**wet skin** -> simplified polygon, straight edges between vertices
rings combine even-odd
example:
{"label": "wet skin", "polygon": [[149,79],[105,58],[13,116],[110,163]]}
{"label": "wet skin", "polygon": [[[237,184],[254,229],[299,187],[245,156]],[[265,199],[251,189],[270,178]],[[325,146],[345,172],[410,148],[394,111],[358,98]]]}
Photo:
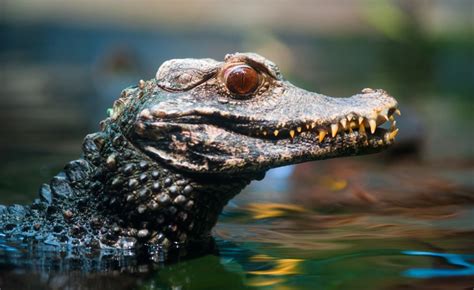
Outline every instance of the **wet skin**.
{"label": "wet skin", "polygon": [[[9,239],[33,239],[46,244],[109,248],[129,249],[144,246],[166,250],[208,240],[220,213],[227,202],[252,180],[263,178],[268,169],[284,165],[329,158],[377,152],[392,144],[398,131],[395,126],[394,115],[398,113],[396,100],[382,90],[365,89],[359,94],[346,98],[333,98],[298,88],[283,78],[277,66],[261,56],[251,53],[228,54],[223,62],[207,59],[176,59],[167,61],[159,68],[155,78],[124,90],[114,105],[109,118],[101,122],[101,131],[86,136],[83,145],[83,156],[65,166],[64,170],[40,188],[40,197],[30,206],[0,206],[0,231]],[[379,126],[387,122],[392,124],[384,129]]]}

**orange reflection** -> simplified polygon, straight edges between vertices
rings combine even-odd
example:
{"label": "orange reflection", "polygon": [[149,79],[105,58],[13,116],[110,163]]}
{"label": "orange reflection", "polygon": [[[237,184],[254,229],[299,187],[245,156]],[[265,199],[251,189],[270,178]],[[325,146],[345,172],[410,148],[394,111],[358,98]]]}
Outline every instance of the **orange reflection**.
{"label": "orange reflection", "polygon": [[258,254],[251,257],[250,258],[251,261],[253,262],[257,262],[270,261],[274,260],[274,258],[270,256],[263,254]]}
{"label": "orange reflection", "polygon": [[298,266],[303,260],[301,259],[276,259],[274,268],[266,270],[254,271],[247,272],[250,274],[257,275],[289,275],[300,274],[301,272],[299,268],[298,270]]}
{"label": "orange reflection", "polygon": [[263,277],[265,278],[258,277],[254,277],[256,278],[251,278],[247,280],[246,284],[249,286],[258,287],[263,287],[272,286],[278,284],[280,284],[285,281],[284,280],[279,278],[271,278]]}
{"label": "orange reflection", "polygon": [[344,179],[340,178],[336,178],[329,176],[325,176],[321,178],[320,179],[320,183],[325,187],[331,191],[339,191],[345,189],[348,185],[348,181]]}
{"label": "orange reflection", "polygon": [[298,212],[303,213],[308,211],[304,208],[293,204],[271,203],[251,203],[247,205],[246,209],[251,212],[254,219],[259,219],[279,217],[287,215],[293,213]]}
{"label": "orange reflection", "polygon": [[288,276],[291,275],[301,274],[302,272],[300,265],[304,260],[302,259],[279,259],[263,254],[258,254],[250,257],[251,262],[271,263],[272,267],[269,269],[253,271],[246,272],[251,275],[257,275],[254,277],[250,277],[247,281],[247,285],[255,287],[266,287],[271,286],[278,287],[273,289],[288,290],[292,288],[282,285],[288,280]]}

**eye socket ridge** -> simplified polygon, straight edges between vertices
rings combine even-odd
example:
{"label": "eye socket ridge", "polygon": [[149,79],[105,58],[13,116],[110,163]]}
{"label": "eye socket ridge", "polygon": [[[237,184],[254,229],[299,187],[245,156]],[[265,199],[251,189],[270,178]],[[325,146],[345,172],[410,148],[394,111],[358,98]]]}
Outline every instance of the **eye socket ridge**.
{"label": "eye socket ridge", "polygon": [[223,74],[223,81],[225,85],[229,92],[236,96],[243,97],[248,96],[256,92],[260,86],[262,82],[263,77],[260,71],[245,63],[241,63],[239,64],[235,64],[224,69]]}

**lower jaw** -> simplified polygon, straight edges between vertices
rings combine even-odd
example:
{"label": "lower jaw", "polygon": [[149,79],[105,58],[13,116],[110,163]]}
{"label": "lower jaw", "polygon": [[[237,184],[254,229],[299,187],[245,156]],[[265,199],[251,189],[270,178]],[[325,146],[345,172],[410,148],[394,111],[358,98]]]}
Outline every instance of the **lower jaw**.
{"label": "lower jaw", "polygon": [[362,134],[356,131],[347,134],[337,135],[321,142],[316,143],[312,160],[316,160],[325,159],[348,156],[371,154],[379,152],[393,144],[393,139],[389,139],[388,132],[382,129],[383,130],[378,131],[373,134]]}
{"label": "lower jaw", "polygon": [[265,171],[272,168],[301,163],[327,159],[351,156],[371,154],[380,152],[392,144],[393,140],[388,139],[389,131],[381,129],[371,134],[362,134],[355,131],[345,134],[339,134],[334,137],[327,137],[321,142],[314,136],[305,136],[302,134],[292,140],[281,140],[267,141],[265,148],[260,148],[261,154],[258,158],[247,160],[247,167],[242,171],[254,172],[259,171]]}

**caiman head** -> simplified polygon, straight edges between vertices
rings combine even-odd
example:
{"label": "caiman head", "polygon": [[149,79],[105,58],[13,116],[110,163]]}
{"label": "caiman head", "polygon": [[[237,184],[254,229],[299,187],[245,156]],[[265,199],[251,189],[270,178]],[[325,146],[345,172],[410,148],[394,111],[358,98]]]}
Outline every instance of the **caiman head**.
{"label": "caiman head", "polygon": [[[226,56],[223,62],[207,59],[180,59],[167,61],[159,69],[154,80],[140,81],[138,86],[125,89],[114,105],[110,117],[102,122],[102,131],[86,136],[83,146],[83,158],[69,163],[61,174],[42,187],[41,196],[45,203],[53,203],[43,216],[36,210],[25,216],[13,232],[31,231],[33,225],[40,225],[33,235],[52,237],[54,242],[98,246],[104,245],[129,249],[134,247],[137,242],[165,248],[190,242],[206,240],[225,204],[253,179],[260,179],[268,169],[289,164],[327,158],[376,152],[392,144],[397,131],[393,115],[398,112],[396,100],[382,90],[363,89],[362,93],[346,98],[333,98],[301,89],[284,80],[277,66],[261,56],[250,53],[237,53]],[[66,229],[67,234],[51,235],[58,228]],[[13,214],[13,221],[18,222],[18,216]]]}
{"label": "caiman head", "polygon": [[[129,89],[115,104],[112,119],[119,121],[123,134],[151,158],[183,171],[195,173],[234,175],[263,172],[274,167],[314,160],[376,152],[392,144],[398,131],[395,125],[394,114],[399,113],[396,100],[382,90],[364,89],[361,93],[345,98],[337,98],[307,91],[297,87],[284,79],[279,69],[275,64],[261,56],[253,53],[227,54],[223,62],[207,59],[177,59],[166,61],[157,71],[156,78]],[[136,90],[141,93],[129,93]]]}

